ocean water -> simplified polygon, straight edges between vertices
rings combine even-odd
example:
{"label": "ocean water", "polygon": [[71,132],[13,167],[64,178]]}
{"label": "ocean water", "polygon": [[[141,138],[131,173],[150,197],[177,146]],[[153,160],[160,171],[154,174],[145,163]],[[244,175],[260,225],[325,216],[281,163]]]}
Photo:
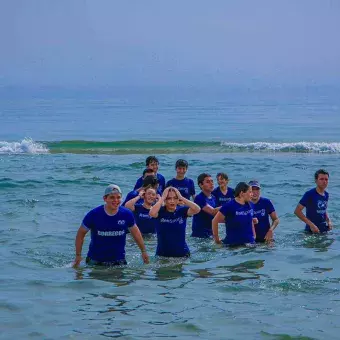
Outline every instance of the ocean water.
{"label": "ocean water", "polygon": [[[111,338],[134,339],[194,338],[211,339],[339,339],[340,295],[340,176],[340,102],[338,88],[326,87],[288,88],[183,90],[179,89],[79,89],[64,90],[53,88],[31,90],[7,88],[0,89],[0,251],[2,262],[0,278],[0,339],[104,339]],[[102,203],[102,193],[107,183],[118,183],[126,194],[143,171],[145,158],[149,155],[158,155],[160,162],[160,172],[168,179],[174,176],[174,163],[180,157],[189,161],[188,177],[196,179],[200,172],[209,172],[214,176],[222,170],[228,173],[233,187],[240,181],[257,179],[263,184],[263,195],[273,201],[281,221],[275,233],[275,245],[230,250],[216,246],[211,240],[190,239],[191,220],[187,229],[188,242],[192,255],[190,259],[157,260],[154,256],[156,244],[155,236],[145,240],[151,259],[150,265],[143,265],[137,247],[128,237],[127,246],[128,266],[123,268],[70,267],[74,257],[74,238],[85,212]],[[293,211],[303,193],[313,186],[313,174],[319,167],[330,171],[329,194],[329,213],[335,228],[326,235],[304,235],[302,223],[293,215]],[[85,255],[89,240],[88,236],[82,251]]]}

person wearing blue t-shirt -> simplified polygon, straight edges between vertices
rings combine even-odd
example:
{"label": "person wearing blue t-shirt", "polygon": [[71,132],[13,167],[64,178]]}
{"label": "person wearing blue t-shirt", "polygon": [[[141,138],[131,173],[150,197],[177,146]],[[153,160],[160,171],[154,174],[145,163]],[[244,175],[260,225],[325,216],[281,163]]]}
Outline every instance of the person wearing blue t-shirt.
{"label": "person wearing blue t-shirt", "polygon": [[125,206],[127,202],[134,198],[139,197],[138,201],[136,201],[136,205],[142,205],[143,203],[143,199],[140,195],[140,191],[145,191],[146,188],[150,187],[154,188],[157,192],[157,193],[162,194],[158,191],[159,183],[157,177],[153,175],[147,175],[143,180],[141,188],[129,192],[126,197],[123,203],[122,202],[122,206]]}
{"label": "person wearing blue t-shirt", "polygon": [[[255,225],[256,238],[256,242],[269,242],[273,240],[273,232],[279,223],[279,219],[272,203],[268,198],[261,197],[261,187],[258,181],[253,180],[248,183],[252,188],[252,196],[251,201],[253,205],[254,211],[254,216],[257,220],[257,223]],[[269,216],[272,222],[270,225]]]}
{"label": "person wearing blue t-shirt", "polygon": [[[158,159],[154,156],[148,156],[146,160],[146,167],[149,169],[153,170],[154,174],[156,175],[159,182],[159,191],[162,193],[165,187],[165,178],[159,173],[158,172],[159,167],[159,163]],[[134,190],[135,190],[139,189],[142,185],[143,179],[143,177],[140,177],[137,181],[135,185]]]}
{"label": "person wearing blue t-shirt", "polygon": [[[333,228],[332,223],[328,215],[327,210],[329,195],[326,189],[328,185],[329,177],[329,173],[322,169],[316,171],[314,176],[316,187],[306,192],[298,204],[294,212],[297,217],[306,224],[305,231],[315,233],[326,232]],[[303,212],[304,208],[306,208],[306,216]]]}
{"label": "person wearing blue t-shirt", "polygon": [[199,213],[193,217],[192,228],[192,232],[191,236],[194,237],[204,238],[208,238],[212,236],[212,227],[211,223],[213,218],[216,214],[220,208],[216,208],[216,200],[212,193],[214,187],[214,183],[212,178],[208,173],[203,173],[198,176],[198,184],[201,189],[201,193],[196,196],[194,202],[202,209]]}
{"label": "person wearing blue t-shirt", "polygon": [[216,202],[217,206],[221,206],[226,203],[227,203],[233,199],[234,199],[234,189],[233,189],[229,187],[228,186],[229,179],[227,174],[225,173],[218,173],[216,177],[218,185],[213,191],[212,194],[216,198]]}
{"label": "person wearing blue t-shirt", "polygon": [[195,187],[194,182],[192,179],[185,177],[186,173],[188,169],[188,163],[186,160],[180,159],[178,160],[177,160],[175,165],[176,171],[176,177],[170,180],[166,183],[166,187],[174,187],[178,189],[181,194],[184,198],[189,199],[192,197],[194,200],[195,196]]}
{"label": "person wearing blue t-shirt", "polygon": [[[197,214],[200,210],[199,206],[193,202],[181,196],[180,192],[175,188],[169,187],[164,190],[162,195],[154,206],[150,210],[150,216],[157,219],[156,229],[157,237],[157,245],[156,256],[172,257],[181,257],[190,256],[190,251],[186,241],[186,225],[187,217]],[[185,205],[179,205],[180,202]]]}
{"label": "person wearing blue t-shirt", "polygon": [[[149,187],[144,190],[139,191],[139,195],[125,203],[125,207],[132,211],[134,214],[137,226],[142,234],[154,234],[156,231],[156,224],[157,220],[151,217],[149,213],[151,208],[155,203],[157,199],[157,194],[155,188]],[[137,204],[140,199],[143,199],[143,204]],[[158,194],[158,200],[160,197]]]}
{"label": "person wearing blue t-shirt", "polygon": [[[224,243],[229,246],[237,246],[255,243],[255,231],[253,219],[253,207],[251,201],[252,189],[246,182],[239,182],[235,189],[235,199],[223,205],[212,221],[213,236],[216,244]],[[219,237],[218,227],[218,223],[222,223],[225,222],[226,228],[226,236],[222,242]]]}
{"label": "person wearing blue t-shirt", "polygon": [[105,190],[103,198],[106,204],[97,207],[89,212],[84,218],[81,225],[78,230],[75,242],[76,257],[74,262],[74,266],[78,266],[83,258],[81,256],[84,239],[89,230],[91,233],[91,240],[86,260],[86,264],[103,265],[119,265],[126,264],[125,255],[126,234],[128,229],[141,251],[144,263],[148,263],[149,259],[142,236],[135,222],[132,212],[125,208],[120,206],[122,194],[121,190],[117,185],[111,184]]}

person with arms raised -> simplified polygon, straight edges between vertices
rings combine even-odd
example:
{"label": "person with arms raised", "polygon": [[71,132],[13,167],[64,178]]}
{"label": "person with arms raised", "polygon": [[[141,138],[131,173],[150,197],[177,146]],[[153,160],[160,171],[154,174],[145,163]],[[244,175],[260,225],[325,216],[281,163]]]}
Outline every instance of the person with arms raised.
{"label": "person with arms raised", "polygon": [[[150,210],[150,216],[157,219],[156,229],[157,237],[157,245],[156,256],[172,257],[186,257],[190,256],[190,251],[186,241],[186,233],[187,217],[197,214],[200,210],[199,206],[193,202],[181,196],[180,192],[175,188],[169,187],[164,190],[162,196]],[[185,205],[179,205],[180,202]]]}

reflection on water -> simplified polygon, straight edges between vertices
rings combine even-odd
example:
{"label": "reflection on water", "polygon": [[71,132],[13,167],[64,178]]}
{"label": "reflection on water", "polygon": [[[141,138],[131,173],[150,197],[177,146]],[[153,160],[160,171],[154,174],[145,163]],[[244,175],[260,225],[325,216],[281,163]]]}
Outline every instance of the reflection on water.
{"label": "reflection on water", "polygon": [[306,235],[303,240],[303,247],[315,249],[316,252],[326,252],[328,251],[330,246],[334,243],[334,236],[333,238],[331,234],[323,234],[317,235],[311,234],[313,235]]}

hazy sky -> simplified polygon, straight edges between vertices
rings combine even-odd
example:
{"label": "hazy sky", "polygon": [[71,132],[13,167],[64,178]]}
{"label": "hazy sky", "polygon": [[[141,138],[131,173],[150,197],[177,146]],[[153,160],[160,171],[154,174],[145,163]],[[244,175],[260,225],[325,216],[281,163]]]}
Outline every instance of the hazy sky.
{"label": "hazy sky", "polygon": [[201,85],[241,84],[248,82],[305,84],[316,83],[340,83],[340,1],[318,0],[257,0],[164,1],[67,0],[0,0],[0,85],[51,85],[66,86],[89,85]]}

